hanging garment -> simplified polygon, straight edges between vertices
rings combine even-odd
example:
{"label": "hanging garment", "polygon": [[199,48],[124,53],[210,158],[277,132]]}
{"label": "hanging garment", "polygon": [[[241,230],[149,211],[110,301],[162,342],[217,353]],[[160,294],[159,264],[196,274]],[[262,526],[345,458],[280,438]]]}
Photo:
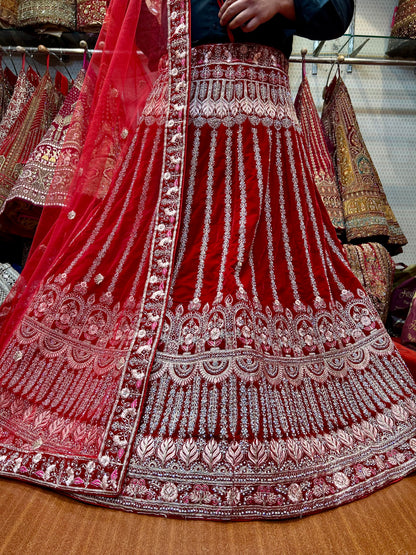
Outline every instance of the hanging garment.
{"label": "hanging garment", "polygon": [[4,204],[21,171],[28,158],[47,130],[58,111],[62,98],[57,92],[53,85],[48,71],[41,80],[33,95],[11,127],[7,136],[0,147],[0,225],[2,230],[9,233],[22,234],[26,236],[25,231],[33,220],[29,215],[27,221],[21,221],[22,225],[15,221],[10,229],[8,220],[2,219],[1,214],[4,208]]}
{"label": "hanging garment", "polygon": [[386,54],[391,57],[408,58],[414,59],[416,52],[416,44],[414,39],[416,39],[416,0],[400,0],[394,13],[391,32],[391,37],[388,43]]}
{"label": "hanging garment", "polygon": [[6,112],[13,93],[14,85],[10,79],[10,74],[7,70],[7,68],[4,69],[0,66],[0,122],[4,116]]}
{"label": "hanging garment", "polygon": [[76,24],[76,0],[19,0],[18,24],[20,27],[29,26],[44,30],[48,29],[75,30]]}
{"label": "hanging garment", "polygon": [[106,12],[106,0],[77,0],[77,29],[86,32],[95,32],[100,29],[103,23]]}
{"label": "hanging garment", "polygon": [[373,303],[379,314],[381,319],[385,324],[387,318],[393,286],[393,282],[395,266],[393,261],[387,250],[380,243],[366,243],[358,245],[343,245],[345,250],[348,262],[354,274],[359,280],[367,294]]}
{"label": "hanging garment", "polygon": [[409,312],[404,323],[401,335],[401,340],[402,344],[413,349],[416,349],[416,292],[411,302]]}
{"label": "hanging garment", "polygon": [[19,274],[10,264],[6,263],[0,263],[0,305],[1,305],[9,293],[13,286],[19,276]]}
{"label": "hanging garment", "polygon": [[391,336],[400,337],[404,323],[407,317],[413,297],[416,293],[416,265],[411,265],[400,271],[395,273],[395,278],[393,283],[393,287],[387,323],[387,328]]}
{"label": "hanging garment", "polygon": [[393,25],[391,32],[391,36],[394,37],[416,39],[416,0],[399,0],[399,2]]}
{"label": "hanging garment", "polygon": [[18,5],[18,0],[0,0],[0,28],[15,28],[17,23]]}
{"label": "hanging garment", "polygon": [[39,83],[39,78],[35,71],[30,66],[26,73],[24,66],[19,73],[16,84],[14,88],[13,93],[6,112],[0,124],[0,149],[12,126],[32,96]]}
{"label": "hanging garment", "polygon": [[334,161],[344,209],[347,242],[364,242],[374,241],[383,243],[392,255],[400,252],[407,241],[398,223],[388,202],[378,175],[364,142],[346,86],[340,76],[336,76],[324,92],[324,104],[322,114],[322,120],[327,139],[333,151]]}
{"label": "hanging garment", "polygon": [[332,160],[325,141],[324,134],[321,121],[316,108],[304,68],[303,71],[302,81],[295,100],[295,107],[309,152],[309,160],[316,185],[321,196],[322,200],[331,220],[339,235],[343,235],[345,232],[344,216],[341,195],[336,180],[335,172]]}
{"label": "hanging garment", "polygon": [[[166,6],[167,51],[158,64],[158,77],[149,95],[152,76],[142,65],[134,35],[140,12],[136,0],[112,0],[102,37],[106,44],[94,57],[89,77],[98,81],[92,100],[85,110],[88,130],[66,203],[49,234],[43,235],[15,287],[2,306],[1,356],[0,473],[63,490],[86,501],[140,513],[218,519],[288,518],[322,510],[363,496],[407,474],[416,467],[416,387],[357,278],[351,273],[334,229],[322,205],[308,161],[308,155],[291,98],[285,57],[273,48],[250,44],[202,45],[191,50],[187,4],[174,0]],[[163,34],[158,35],[157,17],[152,20],[154,41],[163,53]]]}
{"label": "hanging garment", "polygon": [[[59,112],[41,141],[29,157],[23,169],[9,193],[3,207],[3,217],[10,220],[8,227],[12,229],[14,221],[19,220],[19,228],[23,225],[22,217],[26,216],[29,210],[32,217],[27,232],[34,234],[36,221],[35,213],[39,219],[42,208],[46,203],[50,184],[64,145],[65,137],[68,130],[84,79],[85,71],[81,70],[74,83]],[[54,203],[54,199],[50,199],[50,203]]]}

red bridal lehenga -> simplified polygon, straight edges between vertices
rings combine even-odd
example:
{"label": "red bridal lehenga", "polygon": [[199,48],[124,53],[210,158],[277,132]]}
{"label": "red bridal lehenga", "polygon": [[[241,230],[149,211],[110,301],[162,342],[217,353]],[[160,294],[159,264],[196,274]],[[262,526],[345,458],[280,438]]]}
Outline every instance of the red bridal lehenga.
{"label": "red bridal lehenga", "polygon": [[[90,95],[94,75],[98,87],[85,114],[90,123],[64,208],[50,232],[42,232],[21,279],[3,306],[0,473],[62,490],[84,501],[141,513],[213,519],[274,519],[305,515],[354,500],[406,475],[416,467],[415,386],[372,305],[346,264],[345,256],[316,189],[290,93],[285,57],[272,48],[249,44],[206,45],[189,50],[189,15],[181,0],[167,5],[167,52],[163,55],[163,32],[158,43],[162,55],[157,80],[137,123],[137,93],[121,86],[136,82],[145,99],[154,74],[143,72],[139,57],[111,59],[105,52],[98,68],[93,59],[81,101]],[[104,50],[123,51],[137,23],[138,1],[112,1],[103,32]],[[150,17],[156,37],[157,19],[142,7],[142,18]]]}

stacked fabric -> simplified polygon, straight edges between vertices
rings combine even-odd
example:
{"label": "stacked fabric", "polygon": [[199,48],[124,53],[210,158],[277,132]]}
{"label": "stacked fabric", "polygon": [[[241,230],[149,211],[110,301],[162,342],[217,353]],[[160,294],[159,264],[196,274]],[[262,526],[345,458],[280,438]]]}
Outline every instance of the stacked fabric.
{"label": "stacked fabric", "polygon": [[416,0],[400,0],[398,6],[392,28],[391,35],[393,37],[416,39]]}
{"label": "stacked fabric", "polygon": [[14,27],[17,25],[18,15],[18,0],[0,0],[0,28],[5,28]]}
{"label": "stacked fabric", "polygon": [[32,27],[39,32],[69,31],[98,32],[103,23],[107,4],[106,0],[0,0],[0,28]]}
{"label": "stacked fabric", "polygon": [[77,0],[77,29],[86,32],[97,32],[103,23],[106,12],[106,0]]}

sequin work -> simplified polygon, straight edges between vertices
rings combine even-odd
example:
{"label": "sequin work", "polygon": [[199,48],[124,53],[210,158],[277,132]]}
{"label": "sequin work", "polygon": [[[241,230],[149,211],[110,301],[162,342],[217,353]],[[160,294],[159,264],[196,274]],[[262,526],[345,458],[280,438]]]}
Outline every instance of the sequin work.
{"label": "sequin work", "polygon": [[[187,214],[181,228],[173,289],[151,375],[145,408],[121,495],[113,499],[100,498],[103,504],[137,512],[220,519],[284,518],[313,512],[360,497],[414,467],[416,446],[413,429],[416,412],[413,385],[401,360],[394,350],[373,306],[349,271],[328,217],[321,221],[320,206],[314,192],[296,117],[287,107],[289,92],[284,71],[269,58],[267,64],[245,64],[237,46],[228,49],[230,62],[221,64],[227,53],[219,46],[198,48],[194,54],[190,131],[188,189],[185,193]],[[280,98],[282,105],[263,108],[262,99]],[[228,117],[238,101],[244,107],[237,118]],[[303,236],[299,230],[307,210],[310,220]],[[302,152],[299,161],[289,163],[295,151]],[[254,106],[254,90],[261,90],[260,101]],[[324,241],[322,225],[332,240]],[[321,254],[310,259],[307,249]],[[211,271],[220,264],[226,271]],[[267,240],[268,226],[274,231]]]}
{"label": "sequin work", "polygon": [[[324,214],[291,98],[284,56],[269,47],[233,44],[202,46],[192,50],[192,68],[184,179],[180,179],[183,150],[182,110],[187,98],[183,93],[179,63],[161,76],[106,198],[105,208],[88,221],[87,240],[81,247],[75,236],[66,252],[39,289],[3,359],[3,385],[0,458],[3,473],[63,489],[82,500],[139,513],[218,519],[286,518],[310,513],[357,499],[416,468],[416,404],[414,384],[359,281],[352,274],[329,217]],[[163,184],[153,212],[144,210],[151,205],[155,175]],[[85,252],[94,252],[85,275],[76,274]],[[160,152],[164,144],[171,148],[162,169]],[[78,212],[67,214],[69,224],[77,226]],[[167,116],[166,130],[159,124]],[[153,223],[145,233],[145,221]]]}

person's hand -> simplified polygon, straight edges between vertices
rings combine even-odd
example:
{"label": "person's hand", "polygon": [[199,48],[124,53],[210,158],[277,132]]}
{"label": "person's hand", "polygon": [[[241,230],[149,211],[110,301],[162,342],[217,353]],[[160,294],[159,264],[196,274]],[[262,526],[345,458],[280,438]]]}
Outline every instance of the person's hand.
{"label": "person's hand", "polygon": [[258,26],[274,17],[278,13],[291,20],[295,20],[295,13],[294,0],[225,0],[219,12],[220,24],[224,26],[228,25],[231,30],[240,27],[243,31],[248,32],[254,31]]}

